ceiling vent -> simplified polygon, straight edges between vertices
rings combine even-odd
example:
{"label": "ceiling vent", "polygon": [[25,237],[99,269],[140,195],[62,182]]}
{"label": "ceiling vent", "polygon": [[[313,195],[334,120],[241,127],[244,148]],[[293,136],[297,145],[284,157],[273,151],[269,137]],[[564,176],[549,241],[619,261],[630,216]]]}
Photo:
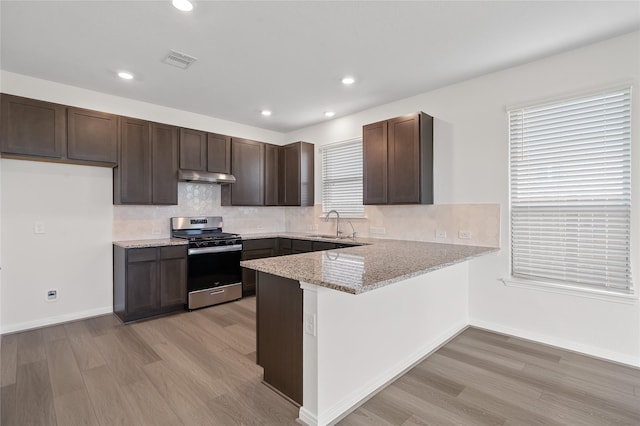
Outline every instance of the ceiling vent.
{"label": "ceiling vent", "polygon": [[197,60],[197,58],[172,50],[170,50],[167,56],[163,60],[164,63],[183,69],[187,69],[191,64]]}

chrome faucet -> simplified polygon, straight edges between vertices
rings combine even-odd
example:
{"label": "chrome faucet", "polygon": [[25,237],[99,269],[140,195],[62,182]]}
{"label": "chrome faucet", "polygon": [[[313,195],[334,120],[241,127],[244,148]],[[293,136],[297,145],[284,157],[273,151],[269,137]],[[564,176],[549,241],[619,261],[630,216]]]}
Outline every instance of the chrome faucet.
{"label": "chrome faucet", "polygon": [[340,217],[339,213],[335,210],[330,210],[326,215],[324,219],[325,222],[327,222],[331,213],[335,213],[337,218],[336,223],[336,238],[339,238],[340,236]]}

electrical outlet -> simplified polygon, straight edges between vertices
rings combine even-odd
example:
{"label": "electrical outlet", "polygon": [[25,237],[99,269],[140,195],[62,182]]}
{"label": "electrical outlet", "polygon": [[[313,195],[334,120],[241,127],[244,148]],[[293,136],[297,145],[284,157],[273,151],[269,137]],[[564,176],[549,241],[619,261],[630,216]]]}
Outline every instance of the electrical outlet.
{"label": "electrical outlet", "polygon": [[370,229],[369,230],[371,234],[378,234],[382,235],[386,233],[386,229],[383,227],[370,227]]}
{"label": "electrical outlet", "polygon": [[458,236],[459,239],[463,239],[467,240],[471,239],[471,232],[466,230],[460,230]]}
{"label": "electrical outlet", "polygon": [[436,230],[435,234],[436,238],[441,239],[445,239],[447,236],[447,234],[445,230]]}
{"label": "electrical outlet", "polygon": [[52,289],[47,291],[46,300],[46,301],[50,302],[57,301],[58,293],[57,294],[57,289]]}
{"label": "electrical outlet", "polygon": [[304,332],[309,335],[314,336],[316,336],[316,315],[314,314],[304,314]]}
{"label": "electrical outlet", "polygon": [[34,224],[33,230],[34,234],[45,234],[45,226],[44,222],[40,221],[36,221]]}

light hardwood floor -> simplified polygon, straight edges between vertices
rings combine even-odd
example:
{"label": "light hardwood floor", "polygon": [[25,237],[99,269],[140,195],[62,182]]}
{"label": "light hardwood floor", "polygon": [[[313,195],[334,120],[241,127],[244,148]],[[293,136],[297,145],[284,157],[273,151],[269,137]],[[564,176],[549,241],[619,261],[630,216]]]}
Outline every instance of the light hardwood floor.
{"label": "light hardwood floor", "polygon": [[[298,409],[261,383],[261,368],[255,365],[255,298],[249,298],[232,303],[123,326],[114,316],[106,316],[4,336],[1,349],[1,425],[7,425],[270,425],[295,425]],[[640,425],[640,370],[601,361],[526,341],[475,329],[468,329],[340,422],[341,426],[370,425],[607,425],[611,424]]]}

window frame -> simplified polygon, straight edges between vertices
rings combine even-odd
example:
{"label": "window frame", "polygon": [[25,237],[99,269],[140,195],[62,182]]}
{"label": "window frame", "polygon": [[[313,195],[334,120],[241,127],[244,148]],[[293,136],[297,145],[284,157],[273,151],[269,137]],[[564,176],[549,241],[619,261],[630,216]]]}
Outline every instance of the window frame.
{"label": "window frame", "polygon": [[[632,303],[631,300],[636,300],[638,295],[638,287],[633,280],[634,264],[632,254],[634,247],[634,215],[633,154],[633,128],[634,124],[633,109],[633,84],[629,83],[622,86],[610,87],[598,91],[583,92],[578,95],[559,97],[543,102],[507,107],[508,159],[508,231],[509,253],[509,277],[500,279],[505,285],[515,287],[541,290],[554,293],[571,294],[600,299],[613,300],[624,303]],[[628,287],[625,289],[603,285],[586,284],[569,280],[560,280],[532,275],[525,275],[514,273],[513,177],[514,172],[512,163],[513,135],[511,127],[512,123],[511,114],[518,111],[533,110],[540,108],[557,107],[599,96],[605,97],[610,94],[628,91],[628,119],[629,133],[626,154],[630,163],[628,204],[629,216],[626,226],[629,237],[626,253],[628,261]],[[578,207],[586,206],[583,201]]]}
{"label": "window frame", "polygon": [[[363,200],[363,165],[364,161],[362,153],[363,147],[363,141],[362,137],[355,138],[333,143],[323,145],[319,147],[319,151],[321,159],[320,177],[321,179],[321,211],[324,216],[331,210],[337,210],[341,217],[348,218],[359,219],[366,218],[365,214]],[[352,209],[338,208],[334,205],[326,206],[325,202],[327,194],[327,186],[325,177],[326,155],[327,150],[338,150],[355,144],[359,144],[360,158],[362,162],[359,167],[360,173],[358,174],[360,182],[360,204],[355,202],[349,205],[358,208]]]}

